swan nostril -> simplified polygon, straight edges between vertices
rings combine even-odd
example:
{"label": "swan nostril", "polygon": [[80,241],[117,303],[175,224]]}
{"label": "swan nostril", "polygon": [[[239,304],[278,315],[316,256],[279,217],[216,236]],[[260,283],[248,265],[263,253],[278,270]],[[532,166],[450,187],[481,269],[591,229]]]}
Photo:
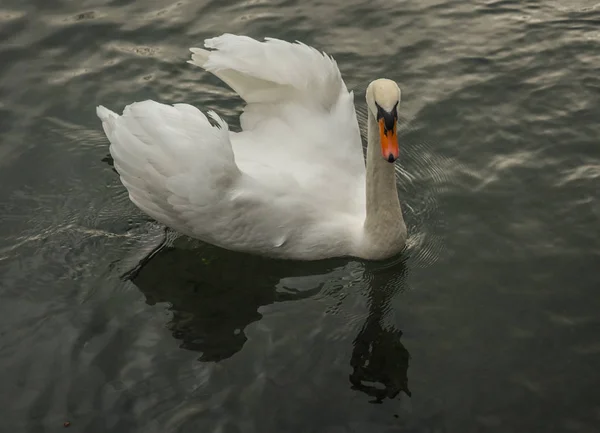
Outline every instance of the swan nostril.
{"label": "swan nostril", "polygon": [[395,160],[394,156],[390,153],[387,159],[387,161],[391,163],[395,161]]}

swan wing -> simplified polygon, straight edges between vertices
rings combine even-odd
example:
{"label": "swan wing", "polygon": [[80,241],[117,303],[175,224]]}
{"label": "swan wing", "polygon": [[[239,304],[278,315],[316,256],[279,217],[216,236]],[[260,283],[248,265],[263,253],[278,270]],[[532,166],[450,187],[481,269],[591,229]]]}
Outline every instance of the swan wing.
{"label": "swan wing", "polygon": [[153,218],[185,234],[198,236],[197,223],[199,219],[207,219],[201,223],[210,224],[210,214],[216,212],[229,187],[237,181],[241,174],[234,161],[227,124],[214,113],[208,113],[218,125],[213,126],[201,111],[187,104],[178,104],[171,106],[152,101],[144,101],[128,105],[121,116],[102,106],[97,107],[97,114],[101,120],[106,135],[110,142],[110,152],[121,181],[126,188],[133,203]]}
{"label": "swan wing", "polygon": [[292,43],[273,38],[265,38],[264,43],[249,37],[230,34],[223,35],[205,40],[204,47],[210,49],[191,48],[192,58],[187,62],[201,67],[217,76],[228,85],[243,99],[249,104],[256,103],[279,102],[291,99],[301,102],[310,100],[328,108],[334,104],[342,91],[347,91],[336,63],[332,58],[300,42]]}
{"label": "swan wing", "polygon": [[205,48],[191,48],[192,58],[189,62],[214,74],[231,87],[247,103],[240,119],[242,132],[232,140],[236,159],[241,169],[259,175],[259,171],[267,167],[283,169],[294,176],[302,187],[312,192],[314,199],[337,205],[340,210],[355,213],[364,209],[365,166],[359,127],[354,107],[353,94],[348,91],[335,61],[327,55],[299,42],[292,43],[268,37],[263,42],[244,36],[225,34],[205,41]]}
{"label": "swan wing", "polygon": [[97,107],[97,112],[110,143],[110,152],[121,181],[128,191],[131,201],[140,209],[158,221],[182,233],[228,249],[286,257],[311,258],[329,255],[347,248],[344,240],[329,239],[332,225],[323,212],[299,187],[296,181],[284,171],[265,170],[261,178],[254,178],[240,171],[235,162],[227,124],[213,112],[208,113],[217,125],[212,125],[204,114],[194,107],[186,104],[167,105],[152,101],[144,101],[128,105],[121,116],[102,106]]}

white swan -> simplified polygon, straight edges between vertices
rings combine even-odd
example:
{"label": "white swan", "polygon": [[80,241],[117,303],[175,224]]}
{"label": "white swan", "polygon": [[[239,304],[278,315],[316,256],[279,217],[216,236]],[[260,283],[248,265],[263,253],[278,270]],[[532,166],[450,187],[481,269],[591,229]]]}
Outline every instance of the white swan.
{"label": "white swan", "polygon": [[164,105],[150,100],[126,105],[122,117],[102,106],[96,108],[109,142],[115,168],[133,203],[151,217],[181,233],[227,249],[287,259],[313,260],[339,256],[351,256],[373,260],[388,258],[403,249],[407,235],[396,187],[394,163],[399,154],[396,127],[401,92],[396,83],[385,78],[372,81],[365,92],[368,109],[368,144],[365,164],[352,93],[348,91],[334,59],[301,43],[290,43],[270,38],[261,43],[248,37],[225,34],[205,41],[205,46],[212,51],[192,47],[192,63],[211,72],[231,87],[246,103],[240,122],[242,132],[230,132],[228,126],[214,111],[207,114],[217,125],[213,125],[199,109],[187,104]]}

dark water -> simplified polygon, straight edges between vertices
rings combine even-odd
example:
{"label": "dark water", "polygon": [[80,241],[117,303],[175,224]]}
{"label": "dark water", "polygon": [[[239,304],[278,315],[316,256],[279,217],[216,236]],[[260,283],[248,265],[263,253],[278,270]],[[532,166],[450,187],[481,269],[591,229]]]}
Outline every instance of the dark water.
{"label": "dark water", "polygon": [[[600,428],[600,77],[600,5],[593,0],[525,1],[412,0],[256,1],[1,0],[0,17],[0,432],[62,432],[65,420],[75,432],[275,432],[279,433],[406,432],[597,432]],[[242,104],[220,81],[185,63],[188,48],[223,32],[301,40],[335,56],[349,87],[357,90],[357,108],[363,121],[365,85],[381,75],[397,80],[403,89],[400,190],[410,234],[410,249],[401,260],[375,264],[342,259],[313,263],[280,262],[235,254],[168,234],[169,243],[129,281],[120,277],[162,241],[165,230],[135,209],[107,160],[107,143],[93,109],[99,103],[119,111],[129,102],[150,98],[170,103],[187,102],[222,113],[234,126]]]}

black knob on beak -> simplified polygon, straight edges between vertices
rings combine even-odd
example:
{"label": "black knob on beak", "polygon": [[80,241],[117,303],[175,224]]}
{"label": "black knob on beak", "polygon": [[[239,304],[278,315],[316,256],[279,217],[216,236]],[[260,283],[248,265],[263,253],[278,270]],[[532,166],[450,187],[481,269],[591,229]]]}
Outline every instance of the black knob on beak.
{"label": "black knob on beak", "polygon": [[391,163],[393,163],[395,160],[394,156],[391,154],[389,154],[387,161]]}

